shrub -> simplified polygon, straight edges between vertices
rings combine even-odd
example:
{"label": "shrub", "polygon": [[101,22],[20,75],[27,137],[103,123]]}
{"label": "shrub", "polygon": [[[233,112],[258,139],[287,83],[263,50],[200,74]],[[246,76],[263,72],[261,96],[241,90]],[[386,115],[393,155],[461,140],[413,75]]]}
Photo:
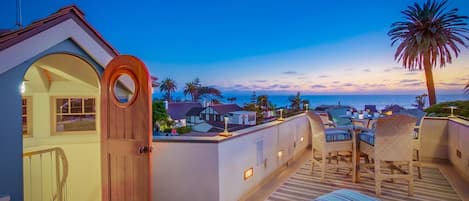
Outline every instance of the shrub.
{"label": "shrub", "polygon": [[444,102],[437,104],[434,105],[424,110],[428,113],[428,116],[446,117],[450,115],[451,111],[448,107],[451,106],[455,106],[458,108],[454,110],[454,115],[458,115],[466,117],[469,117],[469,101],[452,101],[448,102]]}
{"label": "shrub", "polygon": [[177,133],[183,135],[181,134],[185,134],[188,133],[192,131],[191,127],[185,126],[187,127],[181,127],[176,129]]}

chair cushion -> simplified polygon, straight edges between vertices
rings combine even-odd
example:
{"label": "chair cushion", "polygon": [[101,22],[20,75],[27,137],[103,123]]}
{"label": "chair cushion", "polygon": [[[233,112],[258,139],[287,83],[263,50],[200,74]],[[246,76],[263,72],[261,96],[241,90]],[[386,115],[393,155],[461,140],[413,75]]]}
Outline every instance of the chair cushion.
{"label": "chair cushion", "polygon": [[325,133],[326,135],[326,142],[330,142],[341,141],[350,140],[352,139],[351,135],[347,130],[333,129],[326,129]]}
{"label": "chair cushion", "polygon": [[375,133],[371,131],[366,131],[368,132],[363,132],[359,134],[359,136],[360,140],[364,142],[373,146],[374,146],[375,138]]}
{"label": "chair cushion", "polygon": [[379,201],[379,199],[366,195],[356,191],[345,189],[340,189],[327,194],[321,196],[313,200],[318,201]]}

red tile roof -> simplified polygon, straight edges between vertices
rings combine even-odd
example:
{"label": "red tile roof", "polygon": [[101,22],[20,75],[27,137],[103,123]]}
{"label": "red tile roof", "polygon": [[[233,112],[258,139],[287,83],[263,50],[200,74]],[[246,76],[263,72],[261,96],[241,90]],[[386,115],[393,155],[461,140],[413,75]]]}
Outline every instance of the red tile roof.
{"label": "red tile roof", "polygon": [[91,36],[110,54],[116,56],[120,53],[115,49],[102,37],[100,33],[95,30],[84,18],[84,14],[78,7],[74,5],[70,5],[60,9],[56,12],[45,18],[40,20],[38,20],[27,26],[21,29],[14,31],[4,32],[0,34],[0,50],[3,50],[16,44],[52,27],[56,25],[69,19],[73,19]]}

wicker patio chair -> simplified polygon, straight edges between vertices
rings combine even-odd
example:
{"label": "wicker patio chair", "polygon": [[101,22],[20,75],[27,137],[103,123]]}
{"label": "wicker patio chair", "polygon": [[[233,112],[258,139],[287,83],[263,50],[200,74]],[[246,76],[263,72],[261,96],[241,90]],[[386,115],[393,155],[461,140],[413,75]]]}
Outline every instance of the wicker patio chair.
{"label": "wicker patio chair", "polygon": [[413,133],[413,151],[415,152],[414,165],[415,166],[417,167],[418,171],[418,178],[422,180],[422,176],[421,169],[422,165],[420,157],[421,144],[421,140],[422,136],[420,132],[422,124],[423,124],[424,118],[426,114],[424,111],[417,109],[405,109],[407,110],[402,110],[397,114],[407,114],[415,117],[417,120],[412,133]]}
{"label": "wicker patio chair", "polygon": [[[353,138],[352,131],[348,129],[344,129],[334,128],[325,129],[320,117],[320,116],[310,111],[307,114],[310,123],[312,135],[312,172],[315,165],[319,166],[321,170],[321,181],[325,181],[325,174],[327,168],[336,168],[348,167],[352,169],[353,173],[355,172],[355,166],[352,165],[351,159],[344,164],[337,163],[333,164],[327,161],[328,155],[329,157],[331,153],[336,155],[336,161],[339,157],[339,153],[347,153],[350,157],[353,150]],[[320,153],[320,157],[318,158],[316,153]]]}
{"label": "wicker patio chair", "polygon": [[[376,188],[375,190],[377,195],[381,195],[381,182],[386,179],[403,179],[408,180],[409,184],[408,191],[409,195],[413,195],[413,177],[412,136],[411,134],[417,120],[411,116],[403,114],[398,114],[378,119],[376,125],[376,129],[374,133],[365,132],[360,134],[360,152],[364,153],[374,160],[374,164],[361,164],[365,166],[364,169],[374,177]],[[382,172],[382,168],[387,167],[391,168],[391,174],[386,174]],[[406,170],[401,168],[407,166]],[[398,170],[399,174],[396,174],[396,170]]]}

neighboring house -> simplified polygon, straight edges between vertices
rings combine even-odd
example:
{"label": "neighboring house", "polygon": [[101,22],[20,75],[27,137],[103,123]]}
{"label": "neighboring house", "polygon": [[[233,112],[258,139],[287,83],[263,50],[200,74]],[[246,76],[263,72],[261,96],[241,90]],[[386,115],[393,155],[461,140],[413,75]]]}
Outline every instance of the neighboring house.
{"label": "neighboring house", "polygon": [[183,127],[187,125],[186,120],[186,115],[191,109],[196,108],[202,108],[201,104],[197,102],[172,102],[167,104],[167,110],[168,114],[172,120],[176,122],[176,127]]}
{"label": "neighboring house", "polygon": [[200,114],[205,108],[201,107],[194,107],[186,113],[186,123],[188,126],[192,126],[196,124],[198,124],[204,122],[204,120],[202,120]]}
{"label": "neighboring house", "polygon": [[236,111],[228,113],[229,119],[229,121],[227,121],[231,124],[248,125],[256,125],[256,112],[252,111]]}
{"label": "neighboring house", "polygon": [[224,116],[226,115],[230,115],[227,113],[238,111],[243,111],[243,109],[237,105],[235,104],[216,104],[218,105],[213,105],[209,106],[202,111],[200,113],[200,117],[202,120],[209,121],[213,121],[224,122]]}

